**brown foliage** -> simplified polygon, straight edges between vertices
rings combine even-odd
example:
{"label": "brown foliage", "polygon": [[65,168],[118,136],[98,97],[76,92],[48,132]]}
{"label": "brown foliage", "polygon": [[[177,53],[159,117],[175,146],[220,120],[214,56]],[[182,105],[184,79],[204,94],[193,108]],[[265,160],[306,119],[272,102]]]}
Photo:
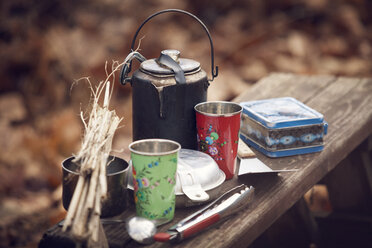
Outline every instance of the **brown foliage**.
{"label": "brown foliage", "polygon": [[[0,132],[2,136],[0,143],[0,235],[1,245],[24,245],[32,236],[37,243],[42,230],[33,236],[35,223],[50,223],[44,219],[50,216],[63,216],[63,211],[58,207],[59,199],[48,201],[46,197],[57,191],[60,184],[60,164],[62,159],[77,151],[82,133],[78,112],[89,103],[89,93],[79,84],[71,90],[71,86],[75,79],[88,76],[96,83],[106,76],[103,68],[106,61],[117,60],[122,61],[128,53],[133,34],[143,19],[158,10],[168,8],[179,8],[189,10],[206,23],[211,32],[215,47],[216,63],[220,68],[220,74],[210,86],[209,99],[231,99],[241,92],[249,88],[251,84],[272,72],[277,71],[304,74],[329,74],[360,77],[372,77],[372,18],[369,12],[372,8],[371,1],[361,0],[305,0],[295,1],[279,0],[249,1],[237,0],[169,1],[101,0],[87,1],[61,0],[43,1],[8,0],[0,2]],[[157,17],[145,26],[140,35],[143,39],[140,51],[147,57],[157,57],[161,49],[171,48],[180,49],[181,56],[199,60],[205,70],[210,74],[210,53],[207,37],[197,24],[187,17],[171,14]],[[114,144],[115,149],[124,149],[123,157],[128,155],[126,149],[131,137],[131,109],[130,86],[121,86],[115,81],[113,105],[120,117],[124,117],[123,128],[119,129]],[[18,243],[13,240],[15,233],[23,233],[25,237]],[[34,212],[44,211],[44,217]]]}

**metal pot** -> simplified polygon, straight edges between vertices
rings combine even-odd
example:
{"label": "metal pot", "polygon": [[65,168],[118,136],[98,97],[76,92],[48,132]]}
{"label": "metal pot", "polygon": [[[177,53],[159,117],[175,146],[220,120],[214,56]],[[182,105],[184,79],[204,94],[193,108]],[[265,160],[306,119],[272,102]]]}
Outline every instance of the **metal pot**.
{"label": "metal pot", "polygon": [[159,57],[147,60],[137,52],[135,57],[141,62],[140,68],[133,73],[132,77],[128,77],[131,67],[131,61],[123,66],[120,80],[122,84],[130,82],[132,86],[133,102],[133,140],[153,138],[171,139],[181,144],[182,148],[197,149],[195,114],[193,107],[198,103],[206,101],[209,84],[218,74],[218,67],[214,67],[214,60],[213,43],[208,30],[204,24],[195,16],[183,10],[167,9],[156,13],[147,18],[138,29],[133,39],[132,44],[131,51],[133,51],[137,36],[144,24],[154,17],[160,14],[170,12],[175,12],[185,14],[194,18],[201,24],[209,38],[211,47],[211,54],[212,78],[208,80],[206,72],[202,70],[199,62],[191,59],[180,58],[180,52],[176,50],[166,50],[162,51]]}
{"label": "metal pot", "polygon": [[[128,163],[124,160],[117,157],[109,156],[108,161],[107,172],[106,170],[107,178],[107,198],[102,202],[101,215],[102,218],[111,217],[118,215],[124,211],[128,206],[127,180],[128,176]],[[79,176],[79,165],[73,161],[74,157],[69,157],[62,162],[62,168],[63,174],[62,183],[63,187],[62,200],[63,206],[67,211],[73,195]]]}

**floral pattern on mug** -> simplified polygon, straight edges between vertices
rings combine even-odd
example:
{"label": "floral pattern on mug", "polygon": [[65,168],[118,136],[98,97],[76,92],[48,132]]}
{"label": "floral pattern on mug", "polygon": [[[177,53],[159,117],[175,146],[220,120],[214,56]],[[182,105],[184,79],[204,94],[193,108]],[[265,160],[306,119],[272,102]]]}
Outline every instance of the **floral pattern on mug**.
{"label": "floral pattern on mug", "polygon": [[200,151],[208,153],[214,160],[218,161],[223,160],[221,148],[222,147],[228,142],[221,140],[218,130],[214,128],[212,124],[208,124],[206,128],[202,127],[197,127],[198,131],[199,149]]}
{"label": "floral pattern on mug", "polygon": [[[169,219],[173,218],[174,213],[175,199],[174,191],[170,193],[167,185],[172,185],[173,190],[175,185],[176,181],[177,155],[168,155],[168,158],[159,157],[154,160],[149,160],[141,165],[133,161],[132,172],[133,170],[134,199],[136,204],[137,214],[140,216],[146,217],[150,219],[165,218]],[[166,167],[173,168],[173,169],[167,171],[166,176],[162,176]],[[154,202],[157,197],[159,197],[159,203]],[[161,209],[158,208],[162,205]]]}
{"label": "floral pattern on mug", "polygon": [[[227,180],[233,178],[236,167],[237,145],[239,138],[240,121],[242,108],[239,104],[227,102],[206,102],[198,104],[193,108],[196,110],[196,125],[198,137],[198,150],[208,154],[215,160],[219,167],[225,174]],[[225,109],[220,111],[220,108],[224,108],[224,106],[230,106]]]}

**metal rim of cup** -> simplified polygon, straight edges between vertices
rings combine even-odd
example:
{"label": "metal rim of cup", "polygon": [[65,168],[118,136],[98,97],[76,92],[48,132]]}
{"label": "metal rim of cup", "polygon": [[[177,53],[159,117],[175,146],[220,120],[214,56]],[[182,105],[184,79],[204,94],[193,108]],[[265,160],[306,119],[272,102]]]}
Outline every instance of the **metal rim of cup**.
{"label": "metal rim of cup", "polygon": [[[203,102],[198,104],[194,106],[194,110],[199,113],[207,116],[220,117],[225,116],[223,117],[228,117],[236,115],[241,113],[243,109],[242,106],[237,103],[230,102],[226,101],[211,101],[207,102]],[[218,106],[218,105],[222,106],[223,105],[227,105],[233,107],[231,108],[235,108],[233,112],[219,113],[214,113],[210,111],[206,111],[205,109],[201,109],[205,106]]]}
{"label": "metal rim of cup", "polygon": [[[141,140],[135,141],[130,144],[129,146],[129,150],[134,153],[137,154],[141,155],[152,156],[167,155],[172,154],[177,152],[181,149],[181,145],[177,142],[172,140],[164,139],[143,139]],[[137,149],[134,148],[134,145],[135,146],[142,143],[147,143],[145,142],[160,143],[170,143],[176,146],[175,148],[168,150],[170,151],[158,152],[153,152],[141,151]]]}
{"label": "metal rim of cup", "polygon": [[[79,175],[80,174],[79,171],[73,171],[69,169],[65,166],[68,161],[71,160],[71,162],[73,162],[72,160],[76,157],[72,156],[62,161],[62,168],[67,172],[75,175]],[[107,173],[106,176],[108,177],[123,173],[124,172],[127,170],[128,170],[129,166],[126,166],[124,169],[114,172]],[[124,161],[127,165],[128,164],[125,160],[118,157],[116,157],[112,156],[112,159],[108,160],[107,166],[110,162],[116,159]]]}

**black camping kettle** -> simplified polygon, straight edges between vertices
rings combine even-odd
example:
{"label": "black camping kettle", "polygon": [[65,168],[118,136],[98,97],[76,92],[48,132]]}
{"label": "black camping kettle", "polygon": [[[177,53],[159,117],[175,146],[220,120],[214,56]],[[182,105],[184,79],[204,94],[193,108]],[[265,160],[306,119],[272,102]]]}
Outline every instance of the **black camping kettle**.
{"label": "black camping kettle", "polygon": [[213,43],[209,31],[203,22],[191,13],[182,10],[174,9],[167,9],[155,13],[147,18],[140,26],[137,30],[132,41],[131,52],[133,52],[136,39],[142,27],[151,19],[156,16],[164,13],[173,12],[185,14],[196,19],[204,29],[209,38],[211,49],[211,68],[212,78],[208,79],[205,71],[201,69],[200,63],[194,60],[180,57],[180,52],[176,50],[163,50],[157,58],[147,60],[139,53],[135,52],[133,57],[141,62],[140,68],[133,73],[132,77],[128,77],[128,74],[131,70],[132,60],[124,64],[121,73],[120,81],[123,85],[130,81],[132,88],[132,96],[133,140],[152,138],[170,139],[179,142],[183,148],[193,149],[197,149],[196,121],[195,118],[194,106],[199,103],[207,100],[207,91],[209,84],[218,74],[218,66],[214,67],[214,56]]}

